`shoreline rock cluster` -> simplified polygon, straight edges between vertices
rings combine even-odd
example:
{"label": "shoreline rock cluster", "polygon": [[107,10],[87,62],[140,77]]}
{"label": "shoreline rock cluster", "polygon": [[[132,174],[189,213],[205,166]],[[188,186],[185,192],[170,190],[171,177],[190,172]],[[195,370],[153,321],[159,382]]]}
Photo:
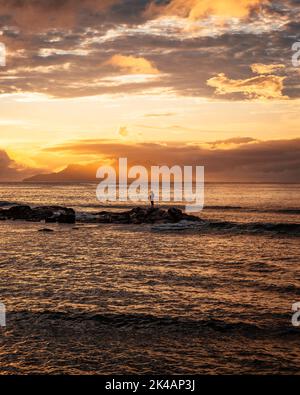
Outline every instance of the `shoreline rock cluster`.
{"label": "shoreline rock cluster", "polygon": [[97,214],[95,214],[95,222],[103,223],[124,224],[137,224],[176,223],[184,220],[196,222],[200,222],[202,220],[200,218],[186,214],[181,210],[176,208],[169,208],[168,210],[157,208],[146,208],[136,207],[129,211],[121,212],[108,212],[104,211]]}
{"label": "shoreline rock cluster", "polygon": [[0,209],[0,220],[21,220],[31,222],[39,222],[44,221],[47,223],[57,223],[74,224],[76,221],[76,215],[74,209],[57,206],[48,206],[31,208],[30,206],[20,205],[18,206],[14,206],[8,209]]}
{"label": "shoreline rock cluster", "polygon": [[128,211],[118,212],[104,211],[96,213],[90,213],[87,218],[80,218],[76,219],[75,209],[58,206],[47,206],[30,208],[31,206],[19,205],[4,209],[0,209],[0,220],[21,220],[31,222],[59,223],[64,224],[73,224],[77,222],[113,224],[158,224],[177,223],[184,220],[186,221],[201,222],[203,221],[198,217],[186,214],[182,210],[172,207],[167,210],[159,208],[148,208],[136,207]]}

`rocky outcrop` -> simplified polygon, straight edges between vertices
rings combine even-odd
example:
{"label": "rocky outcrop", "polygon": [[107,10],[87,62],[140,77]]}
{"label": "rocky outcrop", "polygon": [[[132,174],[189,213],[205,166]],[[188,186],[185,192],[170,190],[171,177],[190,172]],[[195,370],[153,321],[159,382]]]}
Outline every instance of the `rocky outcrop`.
{"label": "rocky outcrop", "polygon": [[[182,210],[175,208],[171,208],[167,210],[156,208],[136,207],[129,211],[118,212],[104,211],[97,213],[91,213],[86,216],[78,217],[77,222],[91,223],[118,224],[158,224],[177,223],[183,220],[197,222],[201,222],[201,218],[185,214]],[[33,222],[57,223],[72,224],[76,223],[76,216],[75,212],[72,208],[68,208],[57,206],[47,206],[31,208],[30,206],[18,205],[10,208],[0,210],[0,220],[21,220]]]}
{"label": "rocky outcrop", "polygon": [[4,209],[0,210],[0,219],[5,220],[23,220],[33,222],[37,222],[44,221],[47,223],[67,223],[71,224],[75,223],[76,219],[75,211],[73,209],[57,206],[48,206],[31,208],[30,206],[14,206],[8,209]]}
{"label": "rocky outcrop", "polygon": [[188,215],[184,213],[180,210],[175,208],[171,208],[168,210],[157,208],[144,208],[138,207],[128,211],[115,213],[111,212],[102,212],[95,214],[95,222],[104,223],[127,224],[144,224],[167,223],[176,223],[184,220],[198,222],[202,220],[198,217]]}

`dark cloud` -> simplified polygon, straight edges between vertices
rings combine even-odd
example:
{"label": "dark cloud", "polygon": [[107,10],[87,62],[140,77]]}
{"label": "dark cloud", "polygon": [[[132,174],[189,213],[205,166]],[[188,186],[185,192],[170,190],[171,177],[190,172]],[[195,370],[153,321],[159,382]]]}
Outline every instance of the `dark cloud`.
{"label": "dark cloud", "polygon": [[81,18],[84,18],[86,13],[100,13],[121,1],[117,0],[41,0],[0,0],[0,14],[8,25],[14,26],[23,31],[32,31],[37,32],[49,29],[64,29],[76,27],[76,24],[81,22]]}
{"label": "dark cloud", "polygon": [[[168,88],[179,94],[206,97],[215,97],[215,89],[206,85],[208,80],[222,73],[232,80],[244,80],[251,77],[250,66],[257,63],[267,65],[280,63],[286,66],[275,74],[281,77],[285,77],[283,95],[292,98],[300,98],[299,69],[291,67],[292,44],[299,39],[300,3],[295,1],[273,1],[265,4],[260,17],[257,13],[252,13],[240,24],[240,32],[236,27],[232,29],[226,24],[209,28],[205,24],[198,35],[183,29],[178,25],[160,25],[158,21],[148,21],[145,12],[150,2],[146,0],[108,0],[104,1],[92,0],[54,0],[50,1],[26,0],[0,0],[0,31],[2,26],[3,34],[0,40],[7,44],[8,52],[7,67],[0,70],[1,93],[10,93],[22,91],[39,92],[59,97],[74,97],[109,93],[138,92],[151,88]],[[161,73],[163,77],[140,83],[109,84],[104,80],[120,74],[107,62],[113,56],[120,55],[142,57],[153,63]],[[232,92],[225,99],[245,99],[244,93]],[[154,28],[150,23],[157,23]],[[278,27],[272,28],[277,23]]]}
{"label": "dark cloud", "polygon": [[[248,182],[300,182],[300,139],[271,141],[256,141],[250,138],[243,143],[238,139],[239,145],[234,148],[222,149],[212,149],[197,145],[168,143],[164,144],[147,143],[139,144],[123,144],[101,140],[80,141],[46,149],[48,153],[64,152],[79,155],[89,155],[94,158],[95,163],[86,167],[86,178],[90,180],[94,177],[93,173],[96,168],[105,158],[114,161],[121,157],[127,157],[131,165],[138,164],[148,167],[154,165],[180,165],[205,166],[207,181]],[[80,173],[84,172],[84,168],[80,167]],[[70,177],[70,171],[68,167],[68,177]]]}

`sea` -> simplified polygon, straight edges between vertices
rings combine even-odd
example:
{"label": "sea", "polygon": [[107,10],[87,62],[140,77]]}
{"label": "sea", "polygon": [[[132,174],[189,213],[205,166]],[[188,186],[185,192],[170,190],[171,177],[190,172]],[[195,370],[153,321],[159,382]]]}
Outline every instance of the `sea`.
{"label": "sea", "polygon": [[292,321],[293,316],[292,305],[300,301],[300,184],[250,184],[206,183],[205,188],[205,208],[198,214],[204,221],[199,224],[151,225],[98,224],[81,221],[88,213],[106,210],[123,210],[140,204],[138,202],[122,203],[100,203],[96,197],[96,184],[43,184],[1,183],[0,188],[0,210],[16,204],[41,205],[60,205],[74,208],[79,222],[75,225],[47,224],[54,232],[44,233],[38,231],[46,224],[18,221],[0,221],[0,301],[6,308],[6,327],[0,328],[0,375],[25,374],[75,375],[134,374],[300,374],[300,329]]}

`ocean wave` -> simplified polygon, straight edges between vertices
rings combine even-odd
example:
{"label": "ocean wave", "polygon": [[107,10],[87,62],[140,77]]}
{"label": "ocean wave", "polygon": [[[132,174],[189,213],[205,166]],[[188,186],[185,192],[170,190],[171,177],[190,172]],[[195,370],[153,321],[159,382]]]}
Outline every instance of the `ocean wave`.
{"label": "ocean wave", "polygon": [[234,211],[243,212],[262,213],[266,213],[294,215],[300,215],[300,208],[273,208],[247,207],[237,206],[223,205],[225,206],[219,205],[208,205],[204,207],[204,210],[219,211]]}
{"label": "ocean wave", "polygon": [[10,207],[15,205],[19,205],[19,203],[10,201],[0,201],[0,207]]}
{"label": "ocean wave", "polygon": [[104,330],[112,331],[112,329],[133,330],[165,330],[169,333],[174,331],[178,332],[191,333],[210,331],[219,332],[225,334],[258,335],[278,336],[287,335],[297,333],[299,336],[299,331],[289,325],[290,317],[288,314],[274,315],[270,316],[268,321],[263,323],[257,322],[228,321],[215,318],[204,318],[197,320],[184,317],[162,316],[158,316],[139,314],[110,314],[72,313],[47,311],[31,313],[27,311],[23,312],[13,312],[9,313],[9,318],[11,322],[17,323],[21,326],[28,326],[34,329],[44,329],[51,330],[51,327],[57,326],[70,328],[85,325],[89,328],[91,323],[95,331],[98,332],[98,325]]}
{"label": "ocean wave", "polygon": [[236,206],[224,205],[226,206],[218,205],[205,205],[204,209],[210,210],[223,211],[230,211],[245,210],[248,208],[246,207]]}
{"label": "ocean wave", "polygon": [[208,226],[212,229],[228,231],[235,232],[241,232],[257,234],[264,233],[272,233],[294,235],[300,235],[300,224],[296,223],[265,223],[261,222],[245,223],[221,222],[210,222]]}
{"label": "ocean wave", "polygon": [[270,210],[267,212],[273,212],[281,214],[287,214],[296,215],[300,215],[300,209],[292,208],[288,209],[284,209],[272,210],[274,211]]}
{"label": "ocean wave", "polygon": [[202,232],[212,232],[233,233],[260,234],[264,234],[268,233],[275,234],[282,234],[294,236],[300,236],[300,223],[265,223],[261,222],[245,223],[239,223],[224,221],[225,222],[219,221],[214,222],[208,221],[204,221],[199,223],[195,223],[187,221],[182,221],[174,224],[164,224],[154,225],[152,228],[153,231],[183,231],[188,230]]}

